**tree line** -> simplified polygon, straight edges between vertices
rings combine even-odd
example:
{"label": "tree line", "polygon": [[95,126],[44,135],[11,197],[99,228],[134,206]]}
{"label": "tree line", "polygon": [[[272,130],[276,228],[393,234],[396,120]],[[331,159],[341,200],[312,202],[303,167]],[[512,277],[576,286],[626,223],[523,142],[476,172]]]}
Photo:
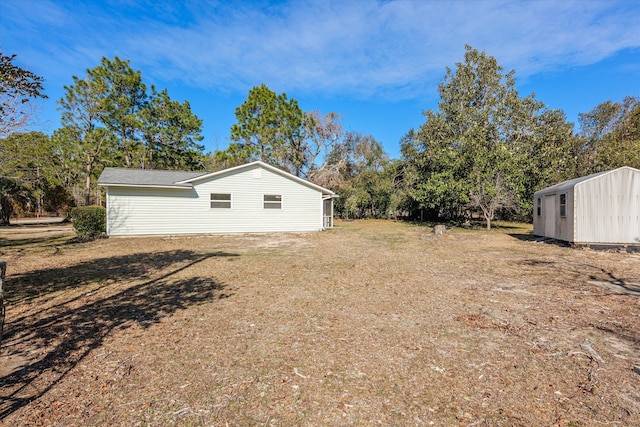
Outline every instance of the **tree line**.
{"label": "tree line", "polygon": [[418,130],[408,131],[401,144],[402,158],[396,171],[402,195],[395,207],[410,213],[423,212],[430,217],[462,220],[475,214],[485,219],[488,229],[495,217],[529,220],[533,217],[533,192],[562,181],[622,166],[640,167],[640,99],[630,96],[618,103],[608,101],[597,106],[591,111],[579,115],[579,131],[575,133],[573,124],[568,122],[563,111],[549,108],[532,94],[523,97],[517,91],[514,71],[505,72],[494,58],[467,45],[464,60],[453,69],[447,68],[445,76],[438,86],[440,101],[437,109],[425,112],[425,121]]}
{"label": "tree line", "polygon": [[39,132],[28,132],[32,100],[45,97],[42,78],[12,64],[16,56],[0,55],[1,90],[0,102],[0,223],[7,223],[15,208],[24,212],[63,211],[75,205],[100,203],[102,195],[95,181],[105,166],[151,169],[215,171],[259,159],[332,190],[340,196],[335,202],[336,214],[344,218],[395,217],[461,221],[481,217],[489,227],[495,218],[531,219],[534,192],[557,182],[625,165],[640,168],[640,98],[631,95],[620,102],[607,101],[580,115],[577,132],[561,110],[551,109],[533,95],[519,95],[514,71],[505,72],[494,58],[467,45],[463,61],[448,69],[438,87],[440,100],[436,109],[425,111],[422,126],[408,130],[400,141],[401,159],[390,159],[373,135],[344,131],[339,113],[303,112],[296,100],[270,90],[265,84],[250,89],[246,101],[235,109],[237,122],[230,130],[228,149],[205,153],[202,144],[202,121],[192,112],[189,103],[172,100],[167,91],[146,85],[127,60],[105,58],[82,77],[73,76],[57,106],[61,112],[61,126],[49,136]]}

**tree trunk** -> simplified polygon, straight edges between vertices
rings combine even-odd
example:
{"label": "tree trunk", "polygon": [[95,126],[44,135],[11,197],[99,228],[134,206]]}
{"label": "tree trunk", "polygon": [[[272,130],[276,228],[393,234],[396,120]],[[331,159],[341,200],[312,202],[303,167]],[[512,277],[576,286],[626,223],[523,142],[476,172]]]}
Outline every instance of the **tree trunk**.
{"label": "tree trunk", "polygon": [[487,230],[491,230],[491,221],[494,215],[494,210],[490,209],[492,208],[481,205],[483,216],[486,221],[487,227],[486,225]]}
{"label": "tree trunk", "polygon": [[38,184],[38,190],[36,193],[36,217],[39,219],[42,213],[42,209],[43,193],[39,188],[40,184],[40,168],[41,167],[37,166],[36,171],[36,181]]}
{"label": "tree trunk", "polygon": [[494,215],[485,214],[484,215],[486,222],[486,229],[489,230],[491,229],[491,219],[493,216]]}
{"label": "tree trunk", "polygon": [[86,179],[85,188],[85,205],[88,206],[90,205],[90,194],[91,190],[90,185],[91,187],[91,180],[90,175],[87,175]]}
{"label": "tree trunk", "polygon": [[86,173],[87,173],[85,185],[85,204],[86,206],[90,205],[91,187],[91,181],[92,165],[92,161],[88,161],[86,165]]}
{"label": "tree trunk", "polygon": [[127,134],[125,129],[121,129],[120,133],[120,137],[122,142],[122,149],[124,153],[125,164],[127,168],[131,168],[133,161],[133,144],[129,144],[129,142],[127,139]]}
{"label": "tree trunk", "polygon": [[13,211],[13,206],[11,201],[6,197],[0,196],[0,225],[10,225],[10,217]]}

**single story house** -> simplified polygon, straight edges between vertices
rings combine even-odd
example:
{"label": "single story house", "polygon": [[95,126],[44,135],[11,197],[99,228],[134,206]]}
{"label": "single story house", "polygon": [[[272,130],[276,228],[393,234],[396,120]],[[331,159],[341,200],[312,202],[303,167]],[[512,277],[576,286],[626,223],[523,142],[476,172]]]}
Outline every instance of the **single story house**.
{"label": "single story house", "polygon": [[114,168],[105,168],[97,183],[106,190],[107,236],[203,234],[209,233],[284,232],[302,232],[322,230],[333,226],[333,198],[337,196],[331,191],[260,161],[212,173]]}
{"label": "single story house", "polygon": [[640,170],[626,166],[620,168],[594,174],[560,183],[536,192],[534,196],[534,235],[547,237],[579,244],[640,244]]}

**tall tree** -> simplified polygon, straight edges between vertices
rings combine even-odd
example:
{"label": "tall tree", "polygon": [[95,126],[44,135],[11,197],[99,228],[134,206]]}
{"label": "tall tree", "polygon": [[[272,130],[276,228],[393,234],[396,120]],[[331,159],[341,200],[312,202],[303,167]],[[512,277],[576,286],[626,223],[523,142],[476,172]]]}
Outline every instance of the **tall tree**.
{"label": "tall tree", "polygon": [[142,81],[141,73],[131,68],[128,60],[123,60],[117,57],[112,60],[103,57],[100,65],[87,71],[88,78],[96,83],[94,87],[102,92],[97,94],[102,104],[103,113],[101,119],[107,129],[117,137],[117,155],[122,158],[125,167],[135,167],[134,160],[141,161],[140,150],[142,127],[140,112],[145,108],[148,98],[146,91],[146,86]]}
{"label": "tall tree", "polygon": [[223,150],[218,150],[212,153],[208,153],[203,157],[204,169],[208,171],[218,171],[224,169],[242,165],[250,161],[255,153],[250,147],[236,143],[231,143],[227,149]]}
{"label": "tall tree", "polygon": [[113,156],[116,151],[115,136],[111,130],[103,127],[104,119],[109,110],[109,106],[104,100],[106,89],[104,81],[93,79],[90,75],[85,79],[81,79],[73,75],[74,85],[65,86],[65,97],[59,100],[59,107],[62,112],[62,122],[63,128],[56,131],[55,138],[75,147],[77,157],[83,159],[77,163],[81,166],[81,174],[84,178],[84,202],[87,206],[91,203],[92,185],[95,169],[102,165],[109,160],[106,156]]}
{"label": "tall tree", "polygon": [[332,166],[328,163],[329,155],[333,150],[342,140],[345,134],[342,125],[340,116],[336,112],[331,112],[324,115],[315,110],[307,114],[307,120],[305,121],[307,142],[303,175],[308,179],[315,182],[316,176],[320,181],[324,175],[332,171],[326,170]]}
{"label": "tall tree", "polygon": [[31,101],[38,98],[47,98],[43,85],[44,79],[29,71],[16,66],[13,62],[17,55],[5,55],[0,50],[0,137],[5,136],[13,132],[21,131],[26,127],[32,118],[33,109]]}
{"label": "tall tree", "polygon": [[390,172],[388,158],[381,144],[369,135],[364,135],[357,132],[348,132],[342,141],[335,145],[327,157],[327,164],[320,172],[315,175],[315,182],[339,193],[341,197],[336,200],[336,213],[341,216],[354,218],[369,217],[385,217],[389,211],[393,184]]}
{"label": "tall tree", "polygon": [[248,155],[248,159],[258,159],[283,168],[298,176],[302,174],[303,168],[306,162],[305,131],[306,117],[295,99],[288,99],[287,95],[283,93],[279,95],[269,89],[266,85],[262,84],[250,90],[246,101],[236,109],[235,114],[238,122],[232,126],[230,139],[233,141],[228,151],[235,154]]}
{"label": "tall tree", "polygon": [[516,145],[530,133],[532,125],[532,113],[542,108],[542,104],[534,100],[532,96],[524,99],[520,98],[515,86],[514,70],[504,73],[502,68],[493,57],[467,46],[464,63],[458,63],[455,72],[448,68],[446,78],[439,86],[441,100],[439,107],[449,130],[446,139],[451,146],[459,146],[460,158],[464,173],[465,193],[469,201],[467,206],[481,211],[489,229],[497,208],[508,208],[515,207],[515,202],[522,177],[518,174]]}
{"label": "tall tree", "polygon": [[140,113],[140,119],[143,126],[143,137],[144,145],[141,160],[141,168],[166,169],[185,169],[189,170],[200,169],[202,165],[202,152],[204,147],[197,143],[203,139],[202,132],[202,120],[192,113],[189,102],[181,103],[177,101],[171,100],[166,89],[157,93],[153,86],[149,102]]}
{"label": "tall tree", "polygon": [[54,136],[62,152],[74,151],[74,162],[67,162],[67,166],[76,165],[79,169],[77,175],[84,179],[84,203],[90,203],[95,189],[96,176],[104,165],[145,168],[177,168],[198,169],[202,167],[201,157],[203,147],[196,143],[202,140],[201,131],[202,121],[192,112],[188,102],[181,103],[171,100],[166,89],[158,92],[152,87],[149,96],[140,72],[132,69],[127,61],[117,57],[112,60],[103,57],[100,65],[87,71],[86,78],[72,77],[73,84],[65,87],[65,95],[59,102],[59,108],[62,112],[62,128]]}
{"label": "tall tree", "polygon": [[581,126],[581,135],[589,157],[591,172],[596,172],[623,166],[629,166],[640,168],[640,98],[629,96],[618,102],[607,101],[600,104],[590,111],[579,115],[579,122]]}
{"label": "tall tree", "polygon": [[0,175],[9,176],[19,181],[29,192],[35,203],[34,208],[38,216],[42,213],[45,195],[48,189],[55,185],[55,165],[52,158],[54,150],[51,140],[48,136],[40,132],[30,132],[26,133],[13,133],[4,139],[0,140],[0,156],[4,161],[0,167]]}
{"label": "tall tree", "polygon": [[[51,160],[54,166],[55,183],[64,187],[77,194],[76,190],[83,174],[83,146],[76,141],[77,135],[73,127],[63,127],[54,131],[50,138],[52,147],[52,156]],[[80,187],[84,188],[84,183]]]}
{"label": "tall tree", "polygon": [[532,95],[521,97],[516,88],[515,71],[505,72],[494,58],[467,45],[463,62],[456,64],[455,70],[447,68],[446,75],[438,87],[441,99],[437,111],[425,112],[426,121],[417,132],[403,142],[402,152],[409,166],[406,170],[411,188],[407,193],[413,197],[419,207],[446,217],[461,217],[468,209],[479,212],[485,220],[488,229],[498,210],[517,209],[526,205],[531,187],[535,188],[537,183],[528,185],[523,166],[536,141],[558,140],[549,136],[550,129],[541,118],[546,114],[545,106]]}
{"label": "tall tree", "polygon": [[245,102],[234,111],[238,122],[232,126],[230,139],[240,147],[248,149],[250,156],[266,162],[272,159],[273,149],[276,144],[276,136],[279,131],[278,105],[277,94],[269,89],[266,85],[262,85],[251,89]]}
{"label": "tall tree", "polygon": [[29,190],[22,185],[22,183],[17,180],[6,177],[0,177],[0,225],[10,225],[10,218],[14,211],[16,204],[24,204],[29,202],[30,198]]}
{"label": "tall tree", "polygon": [[588,166],[583,141],[575,135],[573,124],[568,122],[564,113],[560,110],[545,110],[535,117],[536,121],[534,127],[535,133],[530,137],[525,139],[520,147],[521,152],[519,167],[524,176],[522,194],[519,200],[519,213],[523,216],[529,216],[533,211],[533,196],[536,191],[559,182],[588,174]]}

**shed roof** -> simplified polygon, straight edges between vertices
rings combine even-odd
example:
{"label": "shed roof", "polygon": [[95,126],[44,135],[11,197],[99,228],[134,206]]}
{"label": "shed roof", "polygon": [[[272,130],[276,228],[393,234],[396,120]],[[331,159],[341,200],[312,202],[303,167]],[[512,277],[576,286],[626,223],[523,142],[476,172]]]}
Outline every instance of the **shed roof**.
{"label": "shed roof", "polygon": [[573,188],[577,185],[588,180],[614,172],[620,170],[625,169],[629,169],[640,173],[640,170],[626,166],[624,166],[619,168],[596,173],[590,175],[577,178],[559,183],[543,189],[536,192],[535,194],[555,193],[564,191]]}

